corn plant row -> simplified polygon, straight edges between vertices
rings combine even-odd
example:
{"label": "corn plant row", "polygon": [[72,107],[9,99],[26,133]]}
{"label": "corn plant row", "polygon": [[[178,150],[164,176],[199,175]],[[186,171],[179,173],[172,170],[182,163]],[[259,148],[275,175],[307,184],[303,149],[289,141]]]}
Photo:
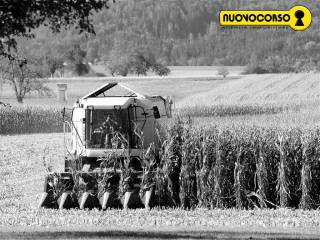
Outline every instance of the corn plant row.
{"label": "corn plant row", "polygon": [[226,116],[247,115],[273,114],[281,113],[288,111],[298,111],[304,106],[301,104],[285,104],[281,105],[277,104],[269,104],[265,103],[261,104],[251,104],[253,103],[247,104],[243,103],[237,104],[231,104],[215,104],[208,106],[203,105],[187,106],[177,109],[178,115],[196,117],[208,117],[215,116],[222,117]]}
{"label": "corn plant row", "polygon": [[0,134],[11,134],[34,133],[61,132],[63,131],[62,123],[61,110],[51,107],[41,107],[25,106],[21,107],[17,106],[10,107],[0,107]]}
{"label": "corn plant row", "polygon": [[308,209],[320,207],[320,129],[312,129],[290,128],[284,129],[242,126],[224,127],[215,126],[205,127],[198,127],[190,122],[177,121],[168,127],[163,137],[160,154],[160,168],[167,178],[167,185],[163,186],[176,204],[186,208],[202,207],[213,208],[231,208],[235,207],[240,209],[255,208],[269,208],[284,207]]}

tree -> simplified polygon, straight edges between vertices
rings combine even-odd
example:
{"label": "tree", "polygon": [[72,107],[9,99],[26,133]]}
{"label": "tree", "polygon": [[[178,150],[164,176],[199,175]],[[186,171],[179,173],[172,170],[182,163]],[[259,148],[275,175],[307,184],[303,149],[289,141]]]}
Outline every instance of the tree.
{"label": "tree", "polygon": [[118,75],[123,76],[127,76],[129,72],[129,66],[128,61],[127,63],[125,56],[124,58],[120,58],[115,60],[109,61],[108,65],[107,63],[107,68],[108,68],[111,75],[113,76]]}
{"label": "tree", "polygon": [[161,76],[165,76],[169,74],[171,70],[162,64],[157,62],[154,55],[149,48],[141,48],[139,49],[134,50],[133,54],[131,54],[129,62],[129,68],[131,72],[137,74],[138,76],[141,75],[146,75],[147,73],[150,69],[157,74]]}
{"label": "tree", "polygon": [[[259,61],[257,55],[254,53],[252,53],[250,59],[249,63],[248,63],[244,72],[246,74],[262,74],[267,73],[267,70],[263,68],[263,67],[259,65]],[[263,63],[262,65],[264,65]]]}
{"label": "tree", "polygon": [[45,86],[41,80],[43,77],[37,66],[39,65],[39,61],[29,59],[28,64],[24,57],[22,61],[17,58],[8,59],[2,56],[0,67],[0,71],[4,81],[7,81],[12,87],[15,93],[17,101],[22,104],[24,98],[25,98],[26,94],[33,92],[38,92],[39,94],[43,94],[50,95],[51,92],[49,88]]}
{"label": "tree", "polygon": [[98,60],[99,54],[98,55],[99,51],[99,41],[95,40],[93,41],[89,41],[87,44],[87,57],[88,61],[91,61],[89,62],[94,63],[97,58]]}
{"label": "tree", "polygon": [[170,69],[167,67],[159,63],[157,63],[152,66],[153,73],[154,71],[157,75],[162,76],[166,76],[170,74]]}
{"label": "tree", "polygon": [[61,69],[64,68],[63,62],[64,64],[63,58],[56,56],[46,56],[45,60],[51,77],[53,77],[56,71]]}
{"label": "tree", "polygon": [[169,75],[170,69],[162,64],[157,62],[154,55],[150,50],[144,48],[134,49],[130,55],[122,52],[121,49],[114,49],[110,52],[109,57],[105,60],[107,63],[107,67],[111,75],[113,76],[117,75],[126,76],[129,72],[134,74],[141,75],[146,75],[150,69],[157,74],[161,76]]}
{"label": "tree", "polygon": [[86,52],[83,50],[81,48],[79,44],[74,44],[71,49],[67,52],[65,56],[68,61],[71,65],[72,66],[72,70],[79,76],[83,75],[89,72],[90,68],[84,61],[85,60]]}
{"label": "tree", "polygon": [[3,81],[9,83],[14,91],[18,102],[22,103],[26,95],[32,92],[37,92],[40,94],[50,95],[51,92],[49,88],[44,85],[43,80],[44,76],[43,58],[38,56],[34,51],[30,49],[29,42],[31,42],[24,38],[17,39],[19,47],[11,51],[11,56],[13,57],[0,56],[0,75]]}
{"label": "tree", "polygon": [[264,67],[267,71],[269,73],[278,73],[280,72],[281,60],[279,56],[269,56],[264,62]]}
{"label": "tree", "polygon": [[34,37],[32,30],[37,28],[43,24],[50,27],[55,32],[59,32],[62,27],[66,27],[71,25],[75,25],[77,29],[81,32],[95,33],[94,28],[90,20],[92,9],[96,11],[106,7],[109,0],[81,0],[63,1],[57,0],[35,1],[22,1],[2,0],[0,3],[1,14],[0,15],[0,56],[13,57],[10,52],[12,48],[16,48],[17,44],[16,39],[17,36],[30,38]]}
{"label": "tree", "polygon": [[229,72],[227,68],[225,67],[220,67],[218,70],[218,75],[222,75],[224,79],[229,73]]}
{"label": "tree", "polygon": [[112,76],[118,75],[123,76],[127,76],[129,72],[129,66],[130,68],[129,60],[129,56],[126,56],[128,55],[122,53],[119,49],[113,49],[110,53],[108,58],[103,59],[107,64],[106,63],[106,67],[109,71]]}
{"label": "tree", "polygon": [[130,71],[133,73],[137,74],[138,76],[141,75],[146,75],[147,73],[147,72],[151,66],[150,62],[145,57],[142,53],[138,52],[131,55],[130,60]]}

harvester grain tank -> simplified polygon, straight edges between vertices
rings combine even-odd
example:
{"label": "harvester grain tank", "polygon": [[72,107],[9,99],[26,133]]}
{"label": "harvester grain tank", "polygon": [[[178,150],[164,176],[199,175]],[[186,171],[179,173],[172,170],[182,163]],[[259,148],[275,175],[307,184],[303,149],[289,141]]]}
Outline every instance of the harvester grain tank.
{"label": "harvester grain tank", "polygon": [[70,141],[65,141],[67,152],[65,160],[65,171],[60,173],[50,172],[45,179],[44,190],[38,207],[57,208],[70,208],[77,207],[81,209],[94,208],[122,207],[126,208],[137,207],[150,207],[150,202],[153,195],[154,187],[142,184],[143,172],[142,159],[148,149],[157,148],[156,142],[156,122],[159,118],[171,116],[171,102],[160,96],[149,96],[140,94],[120,83],[108,83],[83,97],[76,102],[72,110],[70,120],[65,122],[64,129],[65,135],[70,134]]}

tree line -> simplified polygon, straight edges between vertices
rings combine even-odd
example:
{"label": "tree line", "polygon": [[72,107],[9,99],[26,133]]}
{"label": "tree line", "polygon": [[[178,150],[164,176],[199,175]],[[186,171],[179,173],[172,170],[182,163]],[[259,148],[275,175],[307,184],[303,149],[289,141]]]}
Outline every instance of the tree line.
{"label": "tree line", "polygon": [[[93,24],[96,34],[87,36],[76,34],[75,30],[70,30],[54,36],[45,29],[37,30],[38,44],[43,46],[42,54],[49,56],[52,54],[49,49],[55,49],[54,54],[64,53],[75,44],[79,45],[82,50],[86,51],[86,60],[92,63],[102,62],[111,67],[111,72],[114,67],[122,63],[126,64],[137,49],[149,55],[153,55],[159,64],[165,65],[248,65],[248,72],[295,72],[319,70],[320,35],[318,35],[320,2],[316,0],[308,0],[303,3],[312,11],[313,19],[311,28],[302,32],[296,32],[289,28],[222,28],[217,21],[220,9],[289,9],[297,3],[293,0],[266,1],[248,0],[226,1],[214,1],[204,0],[200,1],[184,0],[159,1],[153,0],[122,0],[111,4],[109,9],[102,10],[93,16]],[[126,72],[126,67],[118,70],[120,72]]]}
{"label": "tree line", "polygon": [[[89,71],[88,67],[81,64],[81,62],[100,63],[104,64],[111,74],[125,75],[129,72],[135,72],[136,66],[129,66],[140,61],[133,60],[134,56],[140,55],[140,59],[148,59],[156,68],[160,68],[160,73],[165,73],[161,66],[177,65],[248,65],[247,73],[255,72],[259,73],[270,72],[295,72],[319,70],[320,66],[320,35],[318,35],[320,2],[316,0],[308,0],[303,3],[312,11],[313,19],[311,28],[302,32],[296,32],[289,28],[222,28],[218,22],[218,16],[221,9],[289,9],[297,3],[293,0],[266,1],[248,0],[224,1],[219,0],[215,1],[205,0],[198,1],[188,0],[173,0],[167,1],[145,0],[122,0],[108,5],[110,9],[104,9],[92,15],[92,22],[96,35],[84,34],[79,35],[77,29],[62,30],[60,34],[53,33],[43,26],[35,31],[36,37],[28,49],[35,49],[36,53],[47,58],[46,63],[50,65],[51,72],[60,66],[62,61],[67,62],[75,59],[79,63],[73,66],[76,74],[83,74]],[[71,53],[74,49],[77,56],[65,56],[67,52]],[[140,64],[142,69],[148,64]]]}

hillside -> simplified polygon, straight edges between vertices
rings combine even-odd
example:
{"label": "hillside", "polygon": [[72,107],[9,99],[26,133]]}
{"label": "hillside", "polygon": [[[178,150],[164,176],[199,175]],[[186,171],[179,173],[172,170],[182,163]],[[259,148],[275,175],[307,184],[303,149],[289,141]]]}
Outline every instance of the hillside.
{"label": "hillside", "polygon": [[87,37],[83,35],[79,36],[74,30],[63,31],[60,35],[53,35],[47,29],[42,28],[37,31],[37,40],[30,45],[39,53],[64,55],[74,44],[80,44],[82,49],[86,51],[88,61],[107,61],[130,53],[135,49],[142,48],[152,53],[160,62],[169,65],[243,65],[251,63],[260,63],[262,67],[267,65],[266,70],[273,72],[307,71],[318,67],[320,43],[320,37],[318,33],[319,23],[318,19],[320,7],[319,1],[315,0],[303,1],[303,4],[311,9],[313,16],[312,27],[305,32],[296,32],[290,29],[224,29],[219,26],[217,17],[220,10],[225,9],[289,9],[298,2],[293,0],[267,1],[248,0],[226,1],[211,1],[207,0],[199,1],[188,0],[184,1],[178,0],[163,1],[149,0],[121,0],[111,4],[110,8],[94,14],[93,18],[96,35]]}

